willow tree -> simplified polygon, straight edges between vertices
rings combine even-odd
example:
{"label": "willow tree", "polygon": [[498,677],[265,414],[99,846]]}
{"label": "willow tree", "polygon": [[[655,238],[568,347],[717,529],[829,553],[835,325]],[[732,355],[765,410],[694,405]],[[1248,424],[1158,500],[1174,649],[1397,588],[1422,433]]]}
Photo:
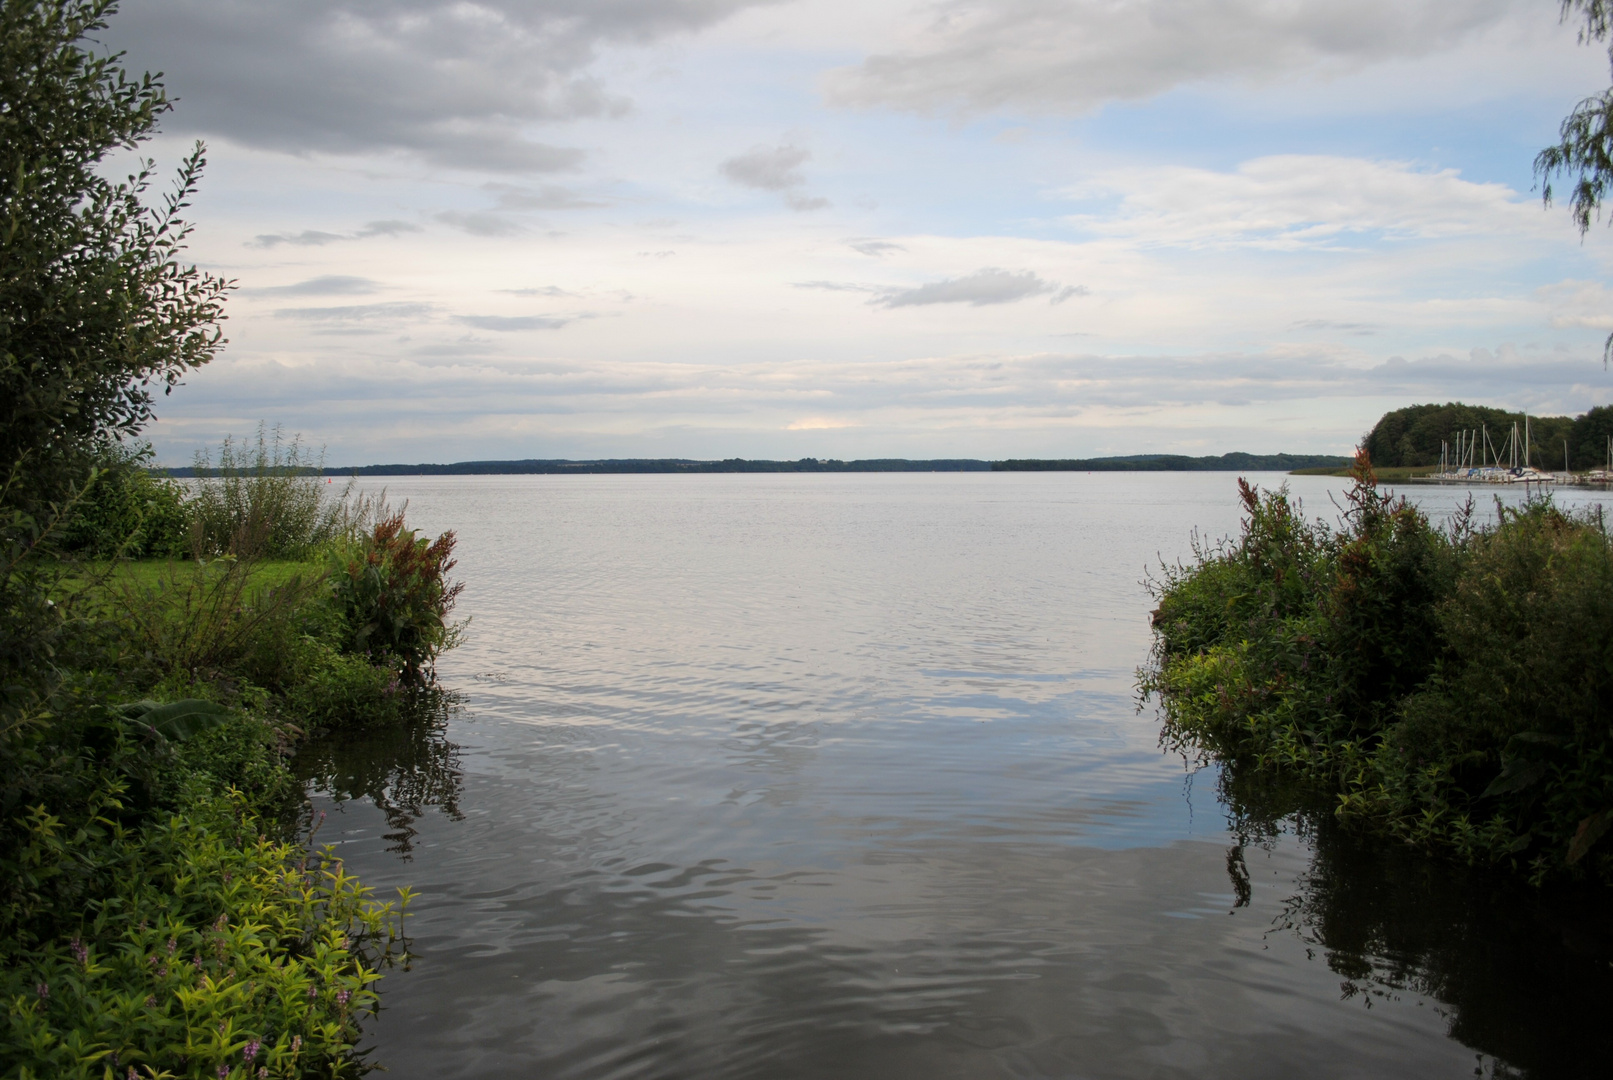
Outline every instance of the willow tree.
{"label": "willow tree", "polygon": [[52,512],[83,483],[96,444],[134,434],[152,419],[155,389],[171,390],[184,373],[208,361],[223,343],[218,325],[228,283],[179,260],[190,228],[182,216],[205,164],[200,142],[181,165],[171,191],[154,197],[155,163],[137,156],[124,180],[111,179],[113,156],[133,151],[155,133],[159,117],[171,107],[158,75],[130,76],[120,55],[99,50],[92,39],[116,8],[114,0],[0,0],[0,515],[0,528],[15,542],[19,531],[39,534]]}
{"label": "willow tree", "polygon": [[[1553,179],[1560,177],[1568,183],[1570,212],[1582,236],[1587,233],[1613,183],[1613,86],[1581,101],[1561,124],[1558,143],[1539,152],[1534,163],[1535,174],[1541,179],[1543,200],[1549,207],[1554,197]],[[1561,0],[1561,19],[1578,19],[1580,44],[1607,43],[1613,64],[1613,41],[1609,41],[1613,23],[1613,0]],[[1604,366],[1613,360],[1613,333],[1604,342]]]}

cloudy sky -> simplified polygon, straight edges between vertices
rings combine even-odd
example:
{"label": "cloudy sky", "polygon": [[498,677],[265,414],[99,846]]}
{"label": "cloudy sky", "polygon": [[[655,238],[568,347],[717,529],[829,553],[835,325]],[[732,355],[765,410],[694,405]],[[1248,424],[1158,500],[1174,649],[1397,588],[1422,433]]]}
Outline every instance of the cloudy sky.
{"label": "cloudy sky", "polygon": [[165,401],[151,436],[167,463],[268,420],[326,447],[331,464],[525,457],[1066,456],[1157,451],[1346,452],[1385,408],[1455,398],[1557,414],[1613,401],[1599,346],[1613,324],[1608,227],[1581,241],[1563,208],[1542,209],[1529,166],[1574,102],[1609,85],[1608,56],[1557,21],[1557,0],[546,0],[128,0],[104,39],[138,68],[163,71],[177,107],[149,152],[172,164],[196,137],[210,146],[191,254],[233,280],[225,354]]}

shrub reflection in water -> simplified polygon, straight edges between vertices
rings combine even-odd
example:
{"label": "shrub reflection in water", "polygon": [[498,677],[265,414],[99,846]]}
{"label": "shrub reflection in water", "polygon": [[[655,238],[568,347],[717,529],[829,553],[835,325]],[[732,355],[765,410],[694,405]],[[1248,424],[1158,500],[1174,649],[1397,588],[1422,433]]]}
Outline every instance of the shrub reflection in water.
{"label": "shrub reflection in water", "polygon": [[1380,838],[1360,835],[1338,825],[1329,807],[1259,771],[1231,766],[1223,772],[1219,792],[1237,842],[1229,849],[1227,863],[1237,906],[1249,904],[1251,849],[1270,848],[1284,830],[1297,832],[1312,845],[1312,860],[1272,925],[1272,933],[1295,933],[1341,978],[1341,997],[1370,1007],[1382,998],[1425,997],[1446,1005],[1450,1037],[1491,1058],[1497,1076],[1554,1077],[1587,1075],[1588,1063],[1613,1061],[1613,1031],[1606,1022],[1606,1004],[1613,999],[1613,928],[1606,919],[1606,900],[1591,888],[1567,886],[1535,888],[1495,873],[1471,869]]}
{"label": "shrub reflection in water", "polygon": [[365,798],[381,811],[388,825],[387,850],[408,859],[413,855],[414,823],[432,807],[456,822],[462,817],[459,807],[462,783],[458,746],[444,736],[448,718],[457,705],[453,695],[433,689],[423,691],[404,722],[354,731],[332,733],[312,741],[299,750],[293,766],[308,793],[327,795],[338,803]]}

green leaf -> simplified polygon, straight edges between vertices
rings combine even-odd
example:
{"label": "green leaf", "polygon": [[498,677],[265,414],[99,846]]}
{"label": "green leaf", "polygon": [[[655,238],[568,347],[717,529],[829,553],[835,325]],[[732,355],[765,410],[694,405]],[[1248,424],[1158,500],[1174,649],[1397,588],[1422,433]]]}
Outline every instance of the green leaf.
{"label": "green leaf", "polygon": [[1549,768],[1545,763],[1529,762],[1514,759],[1506,765],[1501,773],[1488,786],[1481,795],[1481,799],[1521,790],[1533,784],[1543,777]]}
{"label": "green leaf", "polygon": [[220,726],[229,715],[230,710],[217,703],[199,699],[183,699],[179,701],[162,704],[148,700],[122,705],[119,710],[127,719],[139,721],[170,741],[182,742],[204,731]]}
{"label": "green leaf", "polygon": [[1613,823],[1613,810],[1603,810],[1582,820],[1570,845],[1566,861],[1570,866],[1580,860]]}

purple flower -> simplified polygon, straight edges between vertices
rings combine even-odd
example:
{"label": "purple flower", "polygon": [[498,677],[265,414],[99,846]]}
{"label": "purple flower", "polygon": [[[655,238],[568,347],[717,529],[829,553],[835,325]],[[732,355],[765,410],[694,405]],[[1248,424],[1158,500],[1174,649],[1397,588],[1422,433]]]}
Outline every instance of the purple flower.
{"label": "purple flower", "polygon": [[203,961],[198,952],[193,957],[192,961],[193,965],[198,971],[203,967]]}
{"label": "purple flower", "polygon": [[318,992],[316,986],[310,985],[307,991],[307,997],[311,1000],[315,998]]}
{"label": "purple flower", "polygon": [[345,989],[338,992],[336,996],[338,1004],[341,1006],[345,1006],[350,998],[351,992]]}
{"label": "purple flower", "polygon": [[47,983],[43,982],[39,982],[36,987],[36,991],[39,998],[43,1000],[48,1000],[49,996],[49,988]]}
{"label": "purple flower", "polygon": [[78,937],[71,939],[70,947],[75,959],[81,964],[87,964],[87,948]]}
{"label": "purple flower", "polygon": [[175,952],[177,945],[176,939],[170,938],[167,942],[167,952],[171,955]]}
{"label": "purple flower", "polygon": [[243,1050],[243,1060],[249,1064],[256,1058],[261,1048],[261,1042],[255,1038],[248,1041]]}
{"label": "purple flower", "polygon": [[228,1066],[224,1064],[217,1065],[216,1074],[219,1080],[227,1080],[230,1070]]}

